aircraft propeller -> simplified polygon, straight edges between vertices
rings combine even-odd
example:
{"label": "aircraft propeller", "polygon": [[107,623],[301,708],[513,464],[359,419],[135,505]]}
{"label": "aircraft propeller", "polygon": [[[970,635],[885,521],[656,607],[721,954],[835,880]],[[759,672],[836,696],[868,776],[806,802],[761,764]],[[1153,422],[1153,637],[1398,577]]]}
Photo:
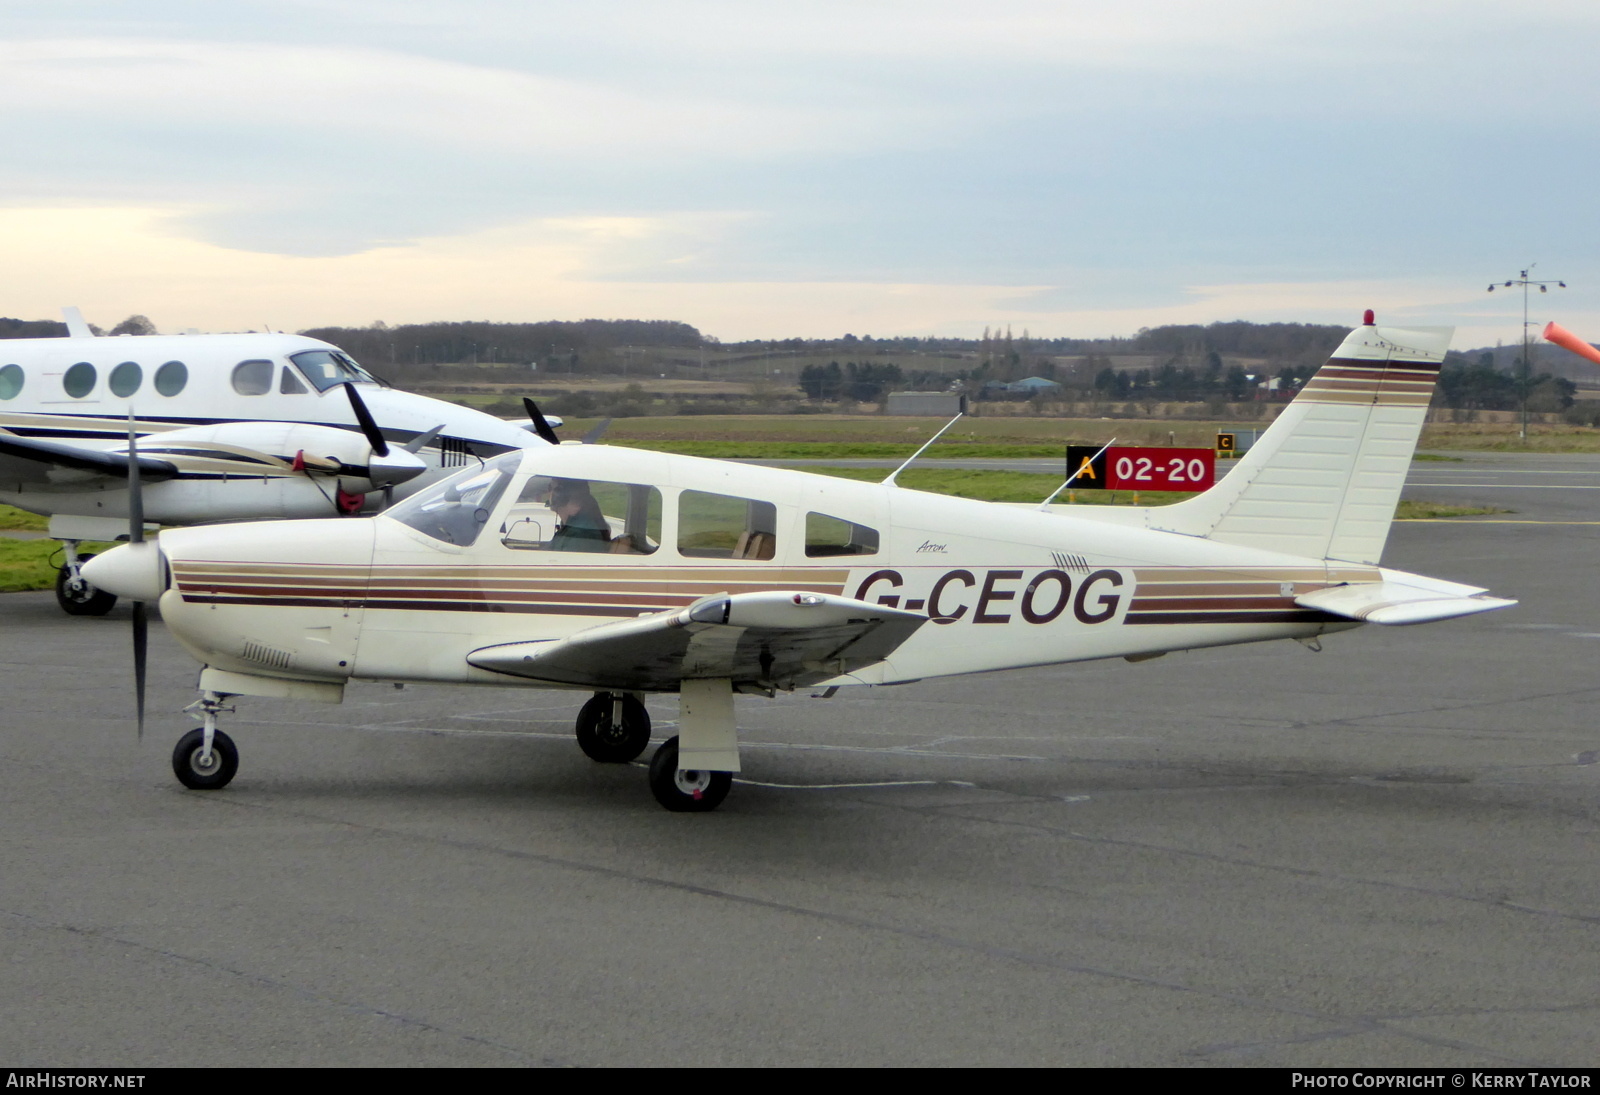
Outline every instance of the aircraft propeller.
{"label": "aircraft propeller", "polygon": [[560,441],[548,421],[531,398],[525,396],[523,399],[524,405],[536,433],[543,439],[553,445],[559,445]]}
{"label": "aircraft propeller", "polygon": [[[137,436],[134,413],[130,403],[128,430],[129,549],[137,551],[141,545],[146,551],[154,549],[152,545],[145,546],[142,486],[137,447]],[[145,703],[148,638],[147,606],[143,600],[134,600],[132,604],[133,645],[137,734],[142,743],[145,716]]]}

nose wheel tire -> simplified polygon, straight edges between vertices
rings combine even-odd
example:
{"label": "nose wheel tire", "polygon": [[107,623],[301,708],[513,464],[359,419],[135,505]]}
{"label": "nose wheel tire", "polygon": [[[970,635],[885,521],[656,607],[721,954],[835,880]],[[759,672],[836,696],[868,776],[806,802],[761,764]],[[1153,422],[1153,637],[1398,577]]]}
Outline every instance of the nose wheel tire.
{"label": "nose wheel tire", "polygon": [[648,745],[651,732],[651,722],[644,704],[631,694],[622,698],[622,718],[620,724],[614,719],[614,696],[610,693],[597,693],[581,708],[576,725],[576,736],[581,749],[591,759],[604,763],[628,763],[637,758]]}
{"label": "nose wheel tire", "polygon": [[[74,589],[69,586],[72,576],[70,568],[64,565],[58,569],[55,590],[59,607],[69,615],[82,616],[102,616],[108,613],[116,603],[116,596],[93,586],[80,578],[78,588]],[[79,555],[80,566],[93,558],[92,554]]]}
{"label": "nose wheel tire", "polygon": [[725,799],[731,788],[732,774],[728,772],[694,770],[684,771],[679,769],[679,739],[675,735],[660,746],[652,758],[649,771],[649,783],[654,797],[667,810],[675,812],[706,812],[714,809]]}
{"label": "nose wheel tire", "polygon": [[172,762],[175,775],[185,787],[195,790],[215,790],[226,786],[235,775],[238,765],[238,751],[228,735],[219,730],[214,732],[210,758],[203,758],[203,729],[196,728],[183,735],[179,740],[173,754]]}

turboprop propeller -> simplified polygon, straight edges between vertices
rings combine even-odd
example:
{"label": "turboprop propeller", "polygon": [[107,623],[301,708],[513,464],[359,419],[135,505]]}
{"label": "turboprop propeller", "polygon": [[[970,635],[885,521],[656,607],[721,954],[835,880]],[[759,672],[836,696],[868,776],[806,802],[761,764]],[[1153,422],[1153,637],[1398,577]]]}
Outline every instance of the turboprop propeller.
{"label": "turboprop propeller", "polygon": [[550,423],[531,398],[524,396],[523,402],[534,430],[539,437],[553,445],[559,445],[560,441]]}

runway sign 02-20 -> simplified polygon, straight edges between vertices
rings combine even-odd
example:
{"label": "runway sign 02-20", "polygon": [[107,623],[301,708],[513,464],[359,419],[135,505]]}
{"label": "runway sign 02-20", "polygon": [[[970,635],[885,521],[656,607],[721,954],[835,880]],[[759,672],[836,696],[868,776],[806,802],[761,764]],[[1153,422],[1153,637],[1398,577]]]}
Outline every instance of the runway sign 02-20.
{"label": "runway sign 02-20", "polygon": [[1208,489],[1214,482],[1215,453],[1212,449],[1115,446],[1102,450],[1094,446],[1069,446],[1067,450],[1066,471],[1072,489],[1199,492]]}

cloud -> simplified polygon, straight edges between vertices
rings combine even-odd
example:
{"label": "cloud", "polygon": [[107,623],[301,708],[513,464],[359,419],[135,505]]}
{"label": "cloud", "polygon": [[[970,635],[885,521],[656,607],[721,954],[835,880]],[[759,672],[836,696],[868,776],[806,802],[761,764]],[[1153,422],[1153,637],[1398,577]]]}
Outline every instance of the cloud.
{"label": "cloud", "polygon": [[[137,296],[136,265],[187,241],[191,260],[233,286],[246,270],[294,296],[294,277],[320,283],[337,322],[370,310],[370,284],[406,308],[499,296],[535,263],[537,299],[619,315],[623,307],[717,295],[749,305],[724,331],[750,321],[790,282],[797,306],[770,304],[773,323],[870,300],[885,308],[879,330],[918,329],[935,299],[951,323],[992,323],[1005,308],[1060,323],[1131,322],[1131,312],[1303,305],[1282,295],[1191,291],[1192,286],[1485,283],[1538,257],[1578,284],[1596,267],[1590,182],[1600,161],[1595,118],[1598,7],[1534,0],[1512,8],[1470,0],[1348,3],[1146,0],[1112,6],[1067,0],[981,5],[970,0],[815,0],[763,7],[721,0],[594,0],[581,6],[481,0],[451,4],[363,0],[13,4],[0,14],[0,95],[15,153],[0,163],[0,207],[34,212],[76,205],[109,234],[129,232],[125,286]],[[420,254],[453,265],[453,277],[497,279],[467,286],[433,284]],[[32,299],[36,269],[13,264],[7,299]],[[347,281],[317,282],[336,267]]]}

